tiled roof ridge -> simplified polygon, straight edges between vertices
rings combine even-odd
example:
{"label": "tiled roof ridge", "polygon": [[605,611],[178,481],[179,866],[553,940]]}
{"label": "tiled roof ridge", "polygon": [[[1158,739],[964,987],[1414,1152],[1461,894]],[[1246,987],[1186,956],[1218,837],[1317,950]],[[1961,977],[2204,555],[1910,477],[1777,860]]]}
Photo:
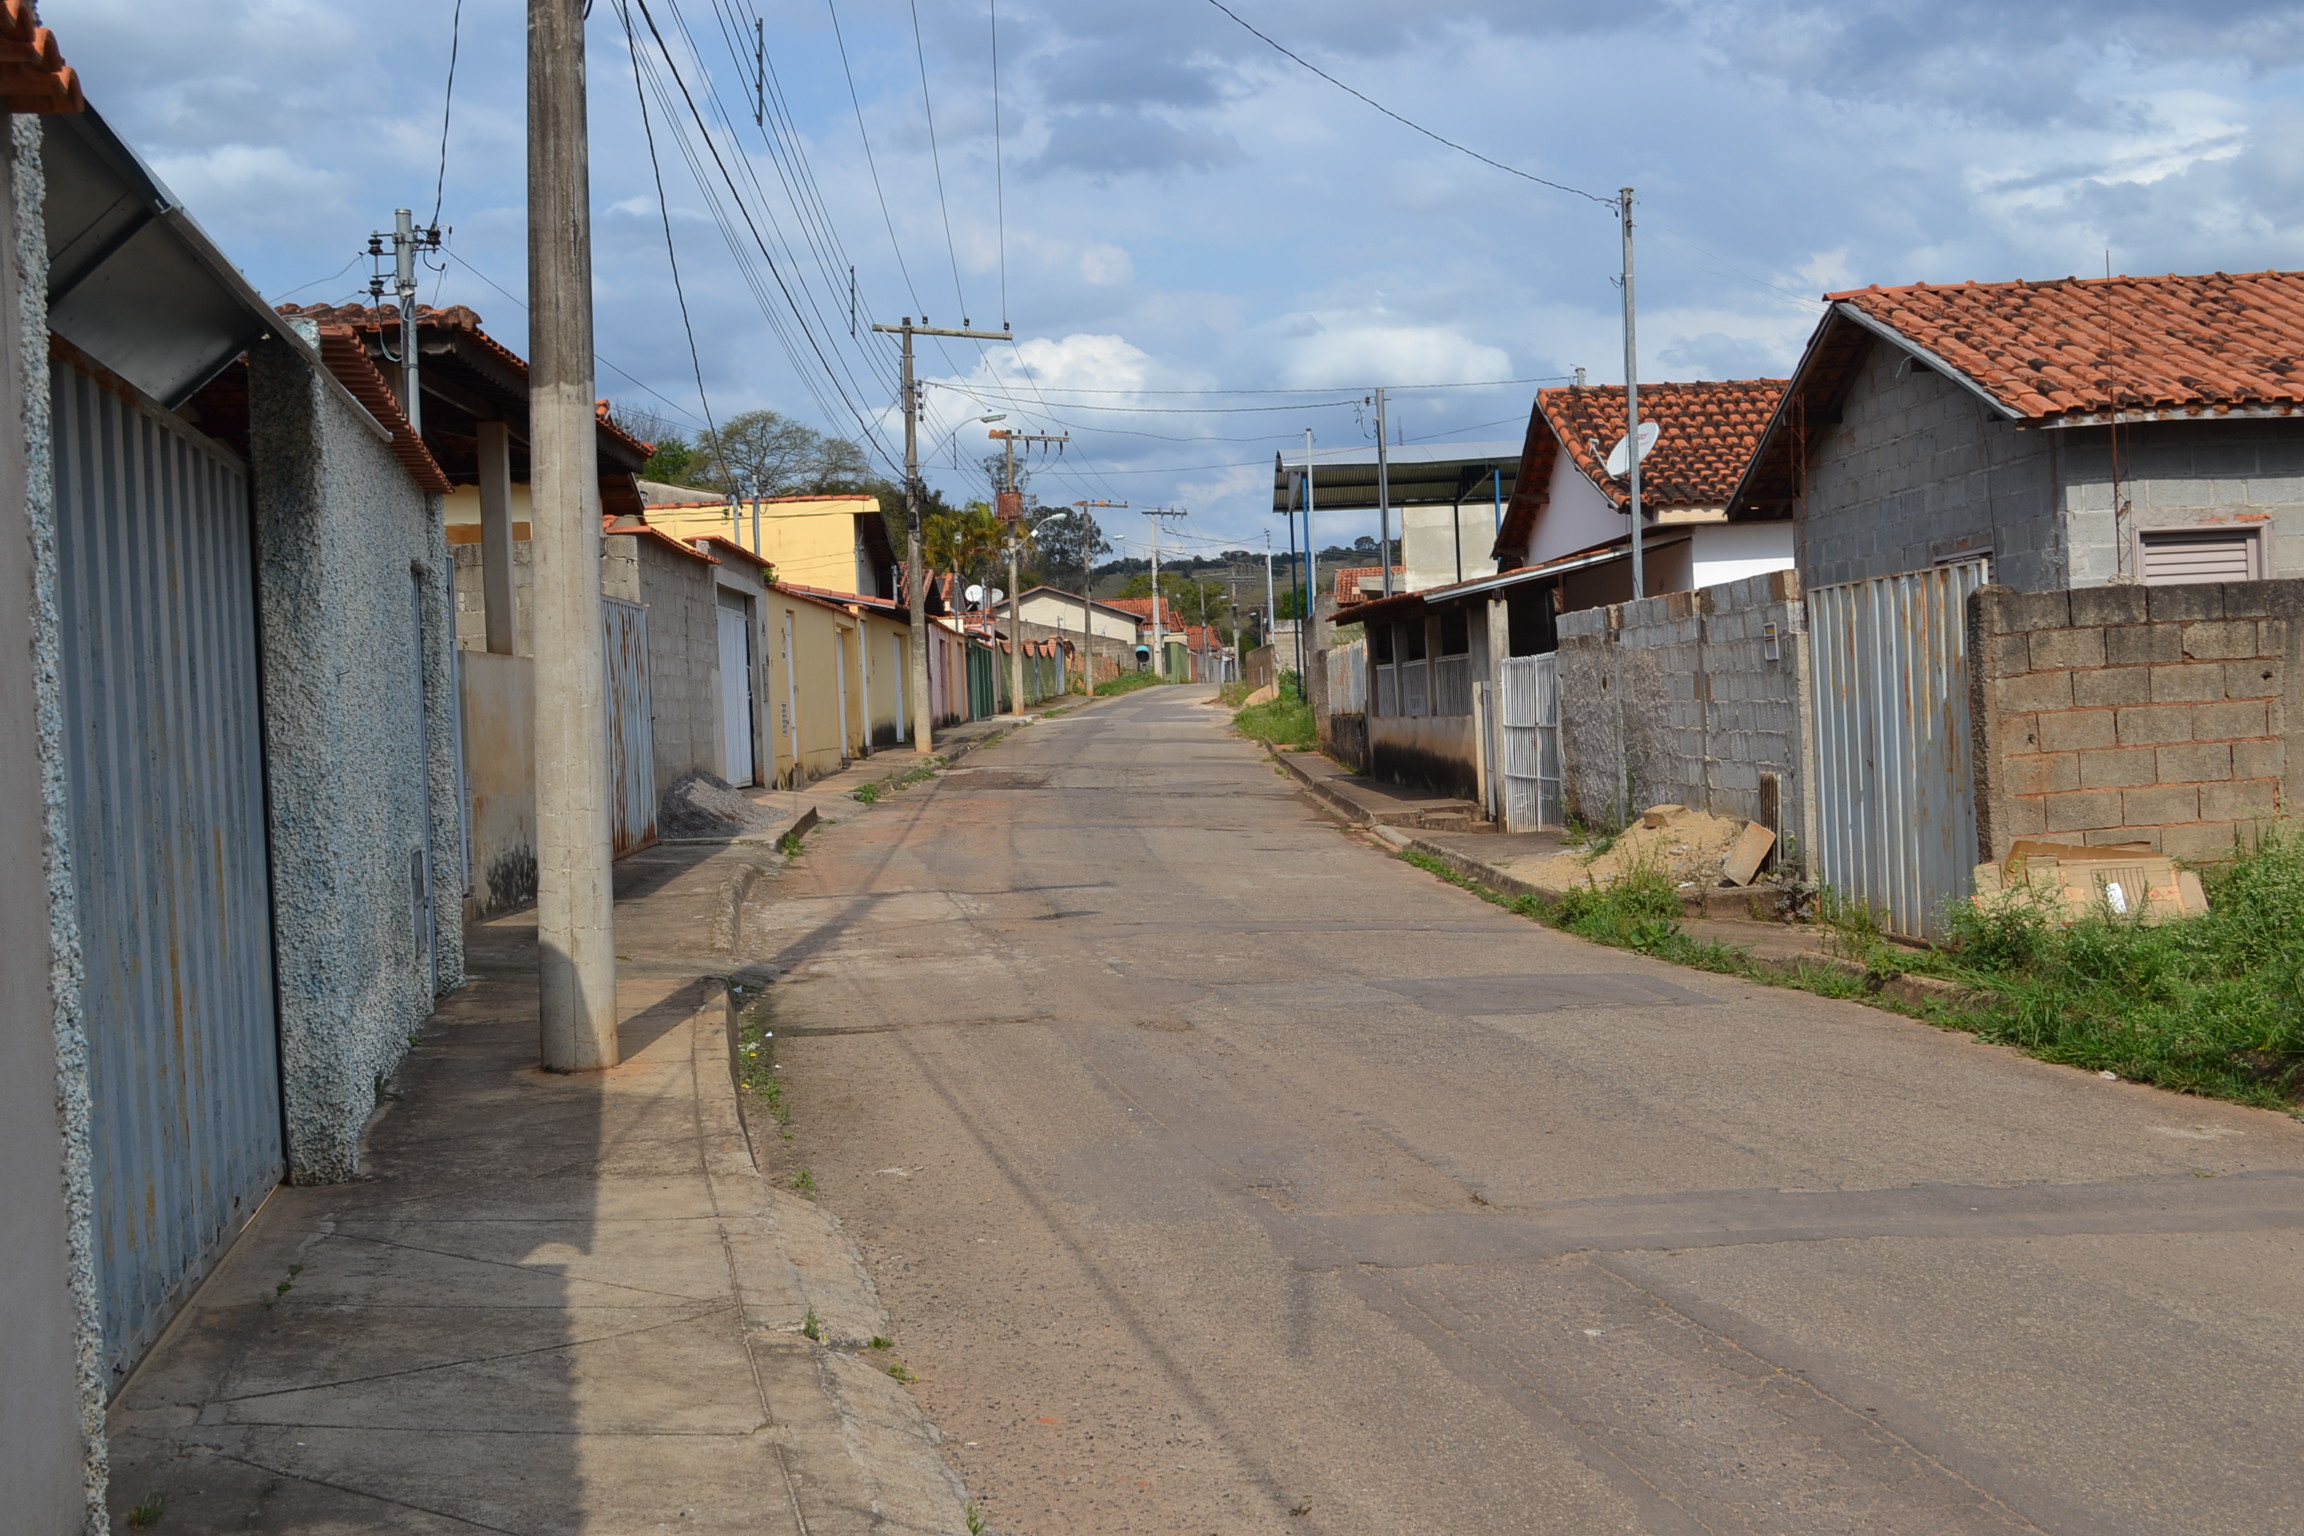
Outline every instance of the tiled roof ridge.
{"label": "tiled roof ridge", "polygon": [[2304,411],[2304,272],[2263,272],[2091,277],[1851,289],[1826,296],[1952,368],[2012,416],[2037,421],[2128,410],[2211,414],[2237,407]]}
{"label": "tiled roof ridge", "polygon": [[[1714,507],[1726,505],[1789,381],[1764,377],[1726,380],[1662,381],[1641,384],[1642,422],[1660,427],[1655,447],[1642,459],[1643,503],[1650,508],[1670,506]],[[1624,385],[1590,384],[1551,387],[1538,391],[1536,407],[1581,474],[1620,507],[1629,500],[1629,487],[1606,474],[1605,459],[1625,428]]]}
{"label": "tiled roof ridge", "polygon": [[76,70],[64,61],[53,31],[41,25],[32,0],[0,0],[0,112],[53,115],[81,113],[87,105]]}
{"label": "tiled roof ridge", "polygon": [[408,420],[395,394],[351,326],[321,324],[317,329],[321,359],[328,369],[391,436],[392,452],[420,489],[445,496],[453,489],[450,480]]}

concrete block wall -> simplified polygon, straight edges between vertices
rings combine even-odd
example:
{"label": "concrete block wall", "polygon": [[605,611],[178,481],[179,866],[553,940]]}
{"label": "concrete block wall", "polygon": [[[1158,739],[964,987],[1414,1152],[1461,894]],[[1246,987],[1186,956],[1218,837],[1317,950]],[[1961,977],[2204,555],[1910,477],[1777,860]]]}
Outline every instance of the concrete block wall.
{"label": "concrete block wall", "polygon": [[1981,859],[2003,859],[2017,837],[2047,837],[2092,843],[2143,841],[2174,857],[2212,857],[2252,838],[2261,823],[2292,812],[2304,787],[2304,753],[2290,744],[2304,711],[2304,580],[2156,587],[2128,585],[2028,593],[1987,586],[1970,599],[1970,651]]}
{"label": "concrete block wall", "polygon": [[2063,512],[2069,551],[2070,586],[2108,584],[2133,575],[2132,531],[2243,521],[2260,524],[2266,578],[2304,577],[2304,421],[2226,419],[2125,425],[2119,429],[2119,499],[2127,505],[2126,518],[2114,519],[2112,431],[2104,427],[2057,430]]}
{"label": "concrete block wall", "polygon": [[1777,824],[1796,858],[1804,827],[1806,708],[1805,614],[1796,574],[1787,570],[1702,589],[1562,615],[1556,666],[1561,698],[1564,791],[1569,811],[1588,825],[1613,828],[1652,803],[1681,803],[1722,815],[1764,820],[1763,775],[1774,774],[1778,785]]}
{"label": "concrete block wall", "polygon": [[1856,373],[1838,423],[1814,428],[1813,459],[1794,544],[1803,582],[1812,587],[1919,569],[1973,550],[1992,550],[1994,578],[2023,591],[2067,586],[2063,526],[2056,512],[2058,433],[2020,431],[1961,386],[1922,365],[1905,366],[1908,354],[1882,340],[1872,345]]}
{"label": "concrete block wall", "polygon": [[721,774],[724,768],[720,738],[717,585],[712,564],[670,547],[654,536],[609,534],[603,541],[602,578],[603,594],[646,606],[656,781],[660,794],[692,769]]}

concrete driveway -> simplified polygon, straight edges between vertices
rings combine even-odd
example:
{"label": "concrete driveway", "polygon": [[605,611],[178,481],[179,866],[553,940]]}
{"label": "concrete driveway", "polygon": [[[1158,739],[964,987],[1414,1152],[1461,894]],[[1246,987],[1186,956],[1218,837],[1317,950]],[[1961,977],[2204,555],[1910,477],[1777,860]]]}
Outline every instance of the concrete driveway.
{"label": "concrete driveway", "polygon": [[1825,1532],[2291,1533],[2304,1522],[2304,1125],[2045,1065],[1862,1007],[1679,969],[1568,939],[1501,912],[1337,831],[1191,690],[1160,688],[1029,727],[943,780],[832,827],[746,917],[746,940],[786,972],[770,992],[801,1164],[860,1243],[898,1328],[897,1349],[992,1529],[1024,1533]]}

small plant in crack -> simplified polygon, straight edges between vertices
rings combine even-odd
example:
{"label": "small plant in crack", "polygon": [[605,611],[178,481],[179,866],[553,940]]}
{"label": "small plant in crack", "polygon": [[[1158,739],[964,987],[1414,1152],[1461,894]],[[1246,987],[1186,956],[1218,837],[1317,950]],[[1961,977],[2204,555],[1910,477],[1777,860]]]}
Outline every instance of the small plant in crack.
{"label": "small plant in crack", "polygon": [[899,1383],[907,1384],[917,1380],[916,1376],[912,1373],[900,1362],[892,1362],[886,1368],[888,1375]]}
{"label": "small plant in crack", "polygon": [[876,1351],[883,1351],[893,1348],[893,1342],[889,1337],[876,1335],[869,1340],[869,1348]]}
{"label": "small plant in crack", "polygon": [[810,1169],[802,1168],[795,1173],[789,1182],[791,1190],[812,1199],[818,1187]]}
{"label": "small plant in crack", "polygon": [[823,1332],[820,1316],[811,1305],[805,1312],[801,1329],[803,1336],[813,1341],[822,1342]]}
{"label": "small plant in crack", "polygon": [[977,1506],[972,1501],[964,1506],[965,1525],[970,1536],[985,1536],[988,1529]]}
{"label": "small plant in crack", "polygon": [[264,1305],[267,1309],[271,1308],[277,1301],[291,1290],[296,1276],[303,1272],[305,1265],[293,1264],[287,1268],[287,1277],[276,1284],[273,1296],[265,1300]]}
{"label": "small plant in crack", "polygon": [[880,795],[880,785],[876,782],[869,782],[857,788],[853,793],[853,797],[861,803],[867,806],[875,804]]}
{"label": "small plant in crack", "polygon": [[131,1529],[140,1530],[150,1529],[158,1524],[165,1512],[167,1500],[163,1493],[153,1491],[129,1509],[126,1522]]}
{"label": "small plant in crack", "polygon": [[801,834],[796,831],[788,831],[778,840],[777,849],[789,858],[799,856],[804,849]]}

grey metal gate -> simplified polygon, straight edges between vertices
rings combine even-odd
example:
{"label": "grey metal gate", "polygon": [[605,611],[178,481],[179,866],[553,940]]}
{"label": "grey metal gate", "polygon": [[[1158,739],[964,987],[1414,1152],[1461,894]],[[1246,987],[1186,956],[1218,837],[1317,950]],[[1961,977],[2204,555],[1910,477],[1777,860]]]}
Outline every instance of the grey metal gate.
{"label": "grey metal gate", "polygon": [[1887,931],[1909,939],[1940,937],[1945,906],[1970,894],[1977,853],[1966,646],[1966,598],[1988,578],[1984,561],[1969,561],[1811,590],[1807,594],[1816,749],[1817,868],[1820,879],[1841,897],[1872,907]]}
{"label": "grey metal gate", "polygon": [[1555,655],[1507,658],[1501,663],[1500,696],[1504,831],[1515,832],[1562,825],[1562,777],[1559,740],[1559,705]]}
{"label": "grey metal gate", "polygon": [[114,378],[97,379],[60,360],[52,367],[61,668],[70,848],[84,969],[80,1001],[88,1035],[103,1359],[115,1388],[283,1172],[250,498],[240,463]]}
{"label": "grey metal gate", "polygon": [[617,859],[657,841],[657,792],[653,751],[652,708],[646,608],[640,604],[616,598],[603,598],[603,640],[607,672],[605,693],[613,802],[612,855]]}

